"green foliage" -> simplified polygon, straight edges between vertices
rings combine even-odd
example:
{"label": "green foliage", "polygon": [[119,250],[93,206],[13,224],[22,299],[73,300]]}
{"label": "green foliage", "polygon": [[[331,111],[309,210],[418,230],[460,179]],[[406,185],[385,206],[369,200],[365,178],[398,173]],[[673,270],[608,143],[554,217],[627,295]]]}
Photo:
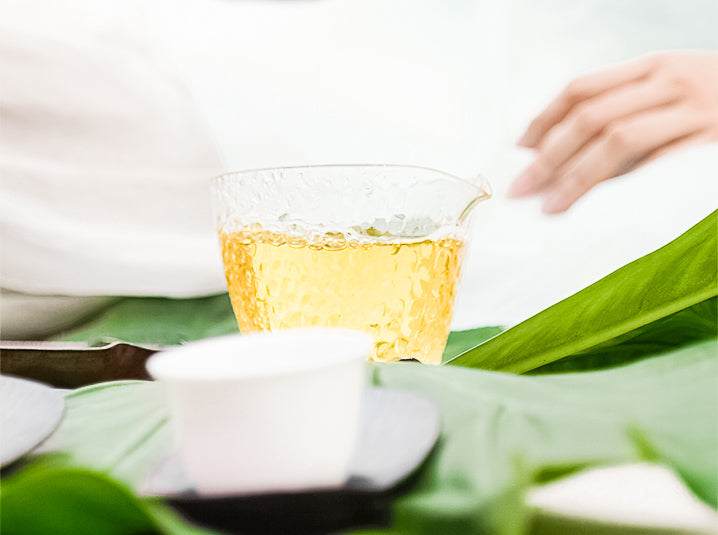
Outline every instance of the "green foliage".
{"label": "green foliage", "polygon": [[238,325],[233,315],[228,293],[205,297],[186,299],[153,298],[143,297],[126,298],[113,305],[90,321],[71,330],[62,333],[55,339],[65,341],[82,341],[94,345],[103,345],[110,340],[119,340],[135,344],[144,344],[166,346],[199,339],[238,332]]}
{"label": "green foliage", "polygon": [[449,335],[446,346],[443,353],[442,359],[442,363],[446,363],[455,357],[483,342],[497,335],[502,332],[503,328],[498,326],[494,327],[482,327],[469,330],[459,331],[452,331]]}
{"label": "green foliage", "polygon": [[0,495],[2,506],[2,533],[17,535],[86,535],[116,535],[160,533],[176,535],[211,535],[215,532],[192,526],[179,517],[158,499],[140,498],[129,488],[103,473],[82,468],[65,466],[60,457],[52,457],[38,462],[15,476],[4,479]]}
{"label": "green foliage", "polygon": [[2,532],[17,535],[53,534],[58,535],[124,535],[132,533],[155,533],[159,528],[142,502],[136,498],[130,490],[106,475],[78,468],[54,467],[42,464],[35,467],[29,467],[19,474],[3,480],[0,496],[2,507]]}
{"label": "green foliage", "polygon": [[718,298],[711,298],[688,308],[648,324],[577,354],[572,357],[559,360],[533,370],[528,373],[557,373],[605,368],[660,353],[672,348],[717,337]]}
{"label": "green foliage", "polygon": [[718,293],[718,210],[667,245],[621,268],[581,291],[554,305],[501,334],[467,351],[449,362],[456,365],[523,373],[569,358],[578,362],[565,365],[563,369],[581,368],[593,361],[594,365],[604,357],[610,357],[610,364],[628,361],[650,354],[658,348],[679,347],[686,343],[716,336],[715,310]]}
{"label": "green foliage", "polygon": [[89,386],[67,393],[65,417],[56,431],[43,445],[41,451],[57,451],[65,453],[65,461],[67,465],[87,467],[109,474],[128,485],[137,487],[148,472],[167,452],[172,439],[164,392],[160,383],[145,381],[118,381]]}
{"label": "green foliage", "polygon": [[396,503],[397,531],[409,533],[433,533],[437,532],[523,534],[528,520],[522,499],[524,491],[530,484],[586,466],[644,460],[671,465],[696,495],[714,508],[718,506],[718,363],[715,338],[633,364],[608,370],[549,376],[522,376],[449,366],[434,369],[414,364],[380,365],[374,375],[376,385],[416,391],[439,404],[443,420],[442,440],[415,489]]}
{"label": "green foliage", "polygon": [[[395,524],[390,531],[410,533],[487,533],[504,535],[525,533],[531,521],[523,500],[525,490],[532,484],[588,466],[640,460],[657,461],[673,468],[699,498],[716,508],[718,504],[718,402],[716,340],[710,340],[625,366],[601,371],[539,376],[524,376],[450,366],[432,367],[409,363],[372,364],[375,385],[413,391],[433,400],[440,408],[443,428],[440,442],[421,471],[418,482],[395,502]],[[137,489],[145,473],[172,447],[162,386],[153,382],[129,381],[88,387],[68,394],[68,415],[45,449],[57,449],[67,454],[51,469],[97,470]],[[36,496],[62,504],[65,497],[70,501],[66,509],[78,519],[108,517],[102,508],[117,501],[119,525],[128,525],[140,506],[128,504],[128,497],[84,501],[82,510],[72,504],[80,500],[71,488],[76,480],[68,471],[62,487],[56,487],[54,476],[28,470],[16,474],[13,485],[3,482],[3,520],[23,518],[27,504],[38,504]],[[181,533],[190,527],[156,502],[132,498],[141,502],[140,512],[166,533]],[[63,491],[37,491],[45,483]],[[50,523],[58,504],[48,509],[46,522]],[[5,500],[8,487],[16,498]],[[103,491],[95,486],[93,492],[101,496]],[[21,482],[29,476],[33,485]]]}

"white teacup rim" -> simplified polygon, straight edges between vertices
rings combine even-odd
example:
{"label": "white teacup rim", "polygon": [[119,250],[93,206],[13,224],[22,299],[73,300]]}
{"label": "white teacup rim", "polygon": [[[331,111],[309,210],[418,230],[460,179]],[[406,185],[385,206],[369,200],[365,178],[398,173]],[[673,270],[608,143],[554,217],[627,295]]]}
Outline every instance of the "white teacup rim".
{"label": "white teacup rim", "polygon": [[147,370],[154,379],[166,381],[199,382],[267,378],[309,372],[358,360],[367,360],[373,341],[369,335],[361,331],[339,328],[303,328],[227,335],[189,342],[152,355],[146,363]]}

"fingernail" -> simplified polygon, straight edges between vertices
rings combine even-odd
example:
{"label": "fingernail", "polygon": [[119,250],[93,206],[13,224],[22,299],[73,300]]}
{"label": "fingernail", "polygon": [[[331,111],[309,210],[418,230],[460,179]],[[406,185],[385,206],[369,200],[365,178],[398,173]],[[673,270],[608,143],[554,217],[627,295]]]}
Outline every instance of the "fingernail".
{"label": "fingernail", "polygon": [[526,196],[534,192],[534,177],[529,168],[519,174],[512,184],[509,190],[509,196],[514,198],[519,197]]}
{"label": "fingernail", "polygon": [[555,192],[548,195],[545,199],[542,206],[542,211],[547,214],[557,214],[565,211],[567,208],[565,205],[565,201],[561,192]]}
{"label": "fingernail", "polygon": [[539,140],[535,138],[536,136],[529,127],[524,133],[517,142],[517,146],[522,146],[528,148],[535,148]]}
{"label": "fingernail", "polygon": [[531,140],[528,130],[524,132],[517,142],[518,147],[519,146],[528,147],[532,146],[530,142]]}

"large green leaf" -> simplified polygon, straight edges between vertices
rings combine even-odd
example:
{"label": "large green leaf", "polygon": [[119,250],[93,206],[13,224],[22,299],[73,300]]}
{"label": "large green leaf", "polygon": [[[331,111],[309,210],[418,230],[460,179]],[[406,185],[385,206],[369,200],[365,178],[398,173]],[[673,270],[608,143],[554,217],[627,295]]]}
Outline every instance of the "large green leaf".
{"label": "large green leaf", "polygon": [[214,533],[187,524],[157,499],[141,499],[128,488],[105,474],[85,469],[68,467],[51,460],[30,467],[19,474],[4,480],[0,494],[2,502],[2,528],[4,533],[19,535],[39,535],[43,534],[64,535],[121,535],[145,533],[164,533],[176,535],[197,535]]}
{"label": "large green leaf", "polygon": [[[520,373],[527,372],[569,357],[580,358],[610,354],[611,364],[645,355],[645,351],[655,349],[655,335],[668,325],[671,332],[680,332],[679,336],[672,340],[670,336],[661,336],[660,347],[670,344],[677,347],[689,341],[705,338],[706,328],[715,337],[716,330],[714,297],[718,296],[718,210],[669,244],[621,268],[588,287],[484,343],[478,345],[452,360],[450,364]],[[621,345],[625,351],[631,338],[639,342],[624,353],[615,351],[610,347]],[[708,310],[711,314],[705,318],[701,313]]]}
{"label": "large green leaf", "polygon": [[483,327],[467,330],[457,331],[453,331],[449,334],[446,346],[443,353],[442,362],[447,362],[475,346],[501,333],[504,328],[495,326],[493,327]]}
{"label": "large green leaf", "polygon": [[39,465],[29,468],[22,473],[3,481],[0,495],[2,502],[2,528],[4,533],[35,535],[41,534],[78,535],[145,533],[155,532],[157,527],[141,501],[137,500],[130,490],[106,476],[86,470]]}
{"label": "large green leaf", "polygon": [[560,375],[528,377],[448,366],[434,369],[408,364],[402,367],[382,365],[377,368],[374,381],[381,386],[410,389],[434,400],[440,406],[444,424],[441,442],[415,490],[396,502],[397,530],[409,533],[480,533],[523,534],[527,523],[521,495],[530,483],[590,465],[642,460],[658,461],[674,468],[698,497],[714,507],[718,506],[718,363],[715,339],[623,367],[602,371]]}
{"label": "large green leaf", "polygon": [[165,346],[209,337],[238,332],[238,326],[234,317],[228,295],[224,293],[217,295],[197,298],[179,299],[140,297],[126,298],[111,306],[88,322],[62,333],[54,338],[65,341],[82,341],[94,345],[103,345],[109,338],[136,344],[147,344]]}
{"label": "large green leaf", "polygon": [[559,360],[531,371],[530,373],[554,373],[605,368],[639,359],[649,355],[657,354],[672,348],[716,337],[718,329],[718,298],[711,298],[693,306],[641,327],[577,354],[573,357]]}
{"label": "large green leaf", "polygon": [[139,486],[147,472],[167,453],[171,438],[164,393],[160,383],[145,381],[118,381],[89,386],[68,393],[66,397],[66,411],[60,426],[41,448],[40,452],[63,452],[66,463],[75,466],[85,466],[111,475],[126,484],[135,487]]}
{"label": "large green leaf", "polygon": [[[715,507],[717,503],[718,451],[718,363],[715,338],[629,365],[603,371],[541,376],[524,376],[451,366],[431,367],[408,363],[372,365],[375,385],[410,390],[433,400],[440,408],[443,428],[440,442],[419,477],[419,482],[395,503],[395,530],[411,533],[494,533],[502,535],[526,533],[529,517],[523,501],[524,491],[532,484],[591,465],[650,459],[673,467],[698,497]],[[66,418],[45,449],[58,449],[67,454],[70,464],[102,471],[136,488],[144,475],[169,449],[171,440],[161,385],[149,382],[121,382],[88,387],[69,394]],[[164,510],[166,532],[180,532],[181,521]],[[34,503],[33,493],[24,497]]]}

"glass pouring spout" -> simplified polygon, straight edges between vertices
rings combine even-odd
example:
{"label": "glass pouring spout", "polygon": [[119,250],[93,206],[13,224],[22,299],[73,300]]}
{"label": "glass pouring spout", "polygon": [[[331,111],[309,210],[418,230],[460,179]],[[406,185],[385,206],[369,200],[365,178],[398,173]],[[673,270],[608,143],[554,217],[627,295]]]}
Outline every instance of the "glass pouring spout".
{"label": "glass pouring spout", "polygon": [[458,218],[458,224],[463,224],[467,219],[477,205],[485,200],[488,200],[492,195],[492,191],[490,185],[487,180],[483,175],[479,175],[470,183],[475,184],[477,189],[475,197],[473,197],[460,214]]}

